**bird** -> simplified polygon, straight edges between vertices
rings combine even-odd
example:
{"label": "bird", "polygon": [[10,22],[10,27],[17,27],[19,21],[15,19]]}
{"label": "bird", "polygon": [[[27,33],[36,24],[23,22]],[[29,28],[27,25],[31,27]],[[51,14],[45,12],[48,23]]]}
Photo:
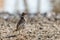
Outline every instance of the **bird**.
{"label": "bird", "polygon": [[24,11],[21,15],[21,19],[19,20],[17,24],[16,29],[15,31],[19,30],[19,25],[23,24],[25,21],[24,16],[28,13],[24,13]]}

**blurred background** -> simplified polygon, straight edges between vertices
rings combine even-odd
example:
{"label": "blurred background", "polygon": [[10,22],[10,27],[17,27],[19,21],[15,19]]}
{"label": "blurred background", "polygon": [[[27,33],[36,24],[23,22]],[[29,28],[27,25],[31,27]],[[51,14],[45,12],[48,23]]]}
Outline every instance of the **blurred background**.
{"label": "blurred background", "polygon": [[[36,13],[39,9],[42,13],[43,13],[47,11],[48,11],[49,8],[49,12],[51,10],[52,6],[51,2],[50,1],[52,0],[0,0],[0,13],[2,11],[6,11],[11,13],[15,10],[20,10],[18,11],[22,12],[26,10],[28,10],[29,13]],[[50,4],[51,4],[51,5],[50,6]],[[44,12],[42,12],[42,11],[43,11]]]}
{"label": "blurred background", "polygon": [[60,13],[60,0],[0,0],[0,13],[3,12],[7,12],[11,14],[16,14],[18,11],[21,15],[23,12],[31,13],[29,14],[41,13],[41,14],[48,13],[48,15],[52,14],[48,12],[51,12]]}
{"label": "blurred background", "polygon": [[4,0],[0,0],[0,12],[3,11],[4,4]]}

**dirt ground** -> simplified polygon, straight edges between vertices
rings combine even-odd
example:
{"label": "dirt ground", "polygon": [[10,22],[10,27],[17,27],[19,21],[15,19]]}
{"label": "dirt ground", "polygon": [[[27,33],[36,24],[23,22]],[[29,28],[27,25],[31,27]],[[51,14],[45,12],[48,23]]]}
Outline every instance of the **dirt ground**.
{"label": "dirt ground", "polygon": [[19,30],[15,31],[17,27],[16,28],[17,23],[19,20],[19,18],[18,18],[14,17],[16,18],[11,18],[7,20],[6,20],[2,18],[0,18],[0,40],[60,40],[60,20],[52,19],[54,18],[50,19],[46,18],[47,17],[43,17],[39,15],[32,18],[26,17],[25,18],[25,22],[20,25],[19,26]]}

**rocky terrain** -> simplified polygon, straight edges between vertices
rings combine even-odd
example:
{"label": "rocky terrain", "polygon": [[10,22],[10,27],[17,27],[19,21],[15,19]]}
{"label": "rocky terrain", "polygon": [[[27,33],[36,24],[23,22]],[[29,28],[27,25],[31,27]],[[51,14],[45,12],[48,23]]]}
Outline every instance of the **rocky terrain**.
{"label": "rocky terrain", "polygon": [[38,15],[32,18],[27,17],[29,16],[25,16],[24,20],[25,18],[25,22],[24,22],[21,24],[19,26],[17,30],[16,32],[16,28],[17,28],[16,26],[19,21],[19,18],[14,17],[12,18],[6,19],[0,18],[0,40],[60,40],[60,20],[58,19],[54,19],[53,17],[50,19],[49,19],[46,17],[40,16],[42,15]]}

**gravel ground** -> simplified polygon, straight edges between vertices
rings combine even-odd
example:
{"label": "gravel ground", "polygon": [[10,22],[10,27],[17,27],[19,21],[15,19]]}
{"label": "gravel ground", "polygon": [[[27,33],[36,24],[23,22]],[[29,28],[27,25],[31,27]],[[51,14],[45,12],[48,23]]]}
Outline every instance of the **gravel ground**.
{"label": "gravel ground", "polygon": [[45,17],[40,16],[42,15],[38,15],[32,18],[27,17],[27,16],[23,19],[25,19],[25,22],[21,24],[20,24],[18,28],[20,29],[16,31],[15,31],[17,27],[16,28],[17,23],[19,20],[19,19],[15,17],[13,18],[7,19],[9,20],[5,20],[2,18],[0,18],[0,40],[60,40],[60,20],[59,19],[57,20],[53,19],[55,18],[49,19]]}

